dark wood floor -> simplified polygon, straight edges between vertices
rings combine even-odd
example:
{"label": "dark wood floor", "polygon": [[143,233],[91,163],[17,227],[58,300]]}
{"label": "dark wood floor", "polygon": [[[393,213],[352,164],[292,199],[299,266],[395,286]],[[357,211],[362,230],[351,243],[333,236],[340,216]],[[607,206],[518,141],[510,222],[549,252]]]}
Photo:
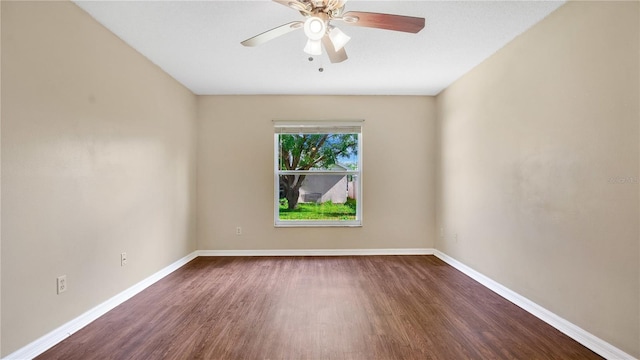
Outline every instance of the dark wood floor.
{"label": "dark wood floor", "polygon": [[480,285],[434,256],[365,256],[361,257],[199,257],[105,315],[43,354],[36,359],[349,359],[599,359],[597,355],[538,319]]}

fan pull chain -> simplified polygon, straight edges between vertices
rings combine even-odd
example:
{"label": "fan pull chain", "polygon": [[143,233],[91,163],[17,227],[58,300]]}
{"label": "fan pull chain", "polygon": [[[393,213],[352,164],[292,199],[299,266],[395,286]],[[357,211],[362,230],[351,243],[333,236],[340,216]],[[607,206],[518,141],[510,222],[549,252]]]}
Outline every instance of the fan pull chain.
{"label": "fan pull chain", "polygon": [[[323,62],[321,59],[320,62],[318,70],[320,73],[324,72],[324,69]],[[308,56],[308,61],[311,62],[315,61],[314,60],[314,58],[310,56],[309,58]]]}

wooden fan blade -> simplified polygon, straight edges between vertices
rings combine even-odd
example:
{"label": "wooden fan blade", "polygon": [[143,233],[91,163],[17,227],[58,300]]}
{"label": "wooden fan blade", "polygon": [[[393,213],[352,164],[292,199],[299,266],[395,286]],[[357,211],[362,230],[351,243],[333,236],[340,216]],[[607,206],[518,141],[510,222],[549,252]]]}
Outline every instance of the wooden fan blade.
{"label": "wooden fan blade", "polygon": [[322,39],[323,44],[331,63],[339,63],[347,60],[347,55],[344,47],[337,51],[336,51],[332,42],[328,35],[325,35]]}
{"label": "wooden fan blade", "polygon": [[362,12],[354,11],[350,11],[342,15],[341,19],[349,25],[376,28],[413,33],[417,33],[425,27],[425,19],[423,18],[398,15],[379,13]]}
{"label": "wooden fan blade", "polygon": [[264,43],[278,37],[286,34],[297,29],[302,28],[304,23],[301,21],[295,21],[280,26],[267,31],[248,39],[241,42],[242,45],[247,46],[256,46]]}

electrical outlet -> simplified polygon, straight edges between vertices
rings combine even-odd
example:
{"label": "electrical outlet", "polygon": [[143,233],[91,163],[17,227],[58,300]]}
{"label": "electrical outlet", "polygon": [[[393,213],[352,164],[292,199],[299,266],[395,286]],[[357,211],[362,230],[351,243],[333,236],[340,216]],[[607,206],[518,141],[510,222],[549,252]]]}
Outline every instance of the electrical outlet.
{"label": "electrical outlet", "polygon": [[62,275],[62,276],[57,277],[57,294],[60,294],[66,291],[67,289],[67,284],[66,275]]}
{"label": "electrical outlet", "polygon": [[121,254],[121,266],[123,266],[127,265],[127,254],[128,253],[124,252],[122,253]]}
{"label": "electrical outlet", "polygon": [[242,235],[242,227],[238,226],[237,228],[236,226],[236,235]]}
{"label": "electrical outlet", "polygon": [[455,233],[453,239],[455,244],[456,243],[458,242],[458,235],[459,234]]}

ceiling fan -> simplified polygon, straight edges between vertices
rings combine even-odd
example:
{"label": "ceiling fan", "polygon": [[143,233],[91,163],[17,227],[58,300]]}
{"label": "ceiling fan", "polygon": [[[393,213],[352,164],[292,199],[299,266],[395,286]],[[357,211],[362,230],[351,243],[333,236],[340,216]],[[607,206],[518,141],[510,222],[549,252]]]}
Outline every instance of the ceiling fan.
{"label": "ceiling fan", "polygon": [[298,29],[303,29],[308,39],[303,51],[310,55],[321,55],[323,46],[332,63],[338,63],[347,59],[344,45],[351,39],[339,29],[330,23],[333,21],[340,21],[348,25],[383,29],[413,33],[417,33],[425,27],[425,18],[389,14],[353,11],[344,12],[346,0],[272,0],[278,3],[298,11],[307,19],[303,21],[294,21],[269,30],[241,42],[245,46],[256,46]]}

